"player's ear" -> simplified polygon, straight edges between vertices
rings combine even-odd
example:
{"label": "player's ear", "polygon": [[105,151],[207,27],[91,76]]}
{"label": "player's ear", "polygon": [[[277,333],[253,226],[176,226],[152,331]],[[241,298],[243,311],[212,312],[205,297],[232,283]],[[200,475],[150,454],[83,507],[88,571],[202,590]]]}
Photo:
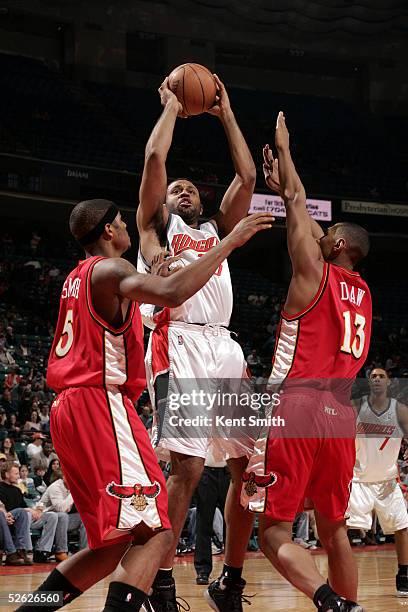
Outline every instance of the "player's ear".
{"label": "player's ear", "polygon": [[112,240],[114,236],[113,229],[113,225],[111,224],[106,224],[102,236],[105,240],[110,241]]}
{"label": "player's ear", "polygon": [[346,241],[343,239],[345,238],[339,238],[336,242],[333,248],[335,249],[338,254],[346,248]]}

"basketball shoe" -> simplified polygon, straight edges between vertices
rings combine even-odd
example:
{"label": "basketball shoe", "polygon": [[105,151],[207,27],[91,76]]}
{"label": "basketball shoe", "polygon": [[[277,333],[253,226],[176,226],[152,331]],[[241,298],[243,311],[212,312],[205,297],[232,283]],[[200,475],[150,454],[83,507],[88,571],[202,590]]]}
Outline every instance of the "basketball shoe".
{"label": "basketball shoe", "polygon": [[317,608],[319,612],[364,612],[364,608],[355,602],[345,599],[335,594],[325,601],[323,605]]}
{"label": "basketball shoe", "polygon": [[242,579],[237,583],[233,583],[228,577],[222,575],[221,577],[211,583],[208,588],[204,593],[204,597],[211,608],[217,612],[242,612],[243,610],[242,603],[251,603],[248,598],[249,597],[242,594],[246,584],[246,581]]}
{"label": "basketball shoe", "polygon": [[408,577],[398,574],[396,576],[396,596],[399,597],[408,597]]}
{"label": "basketball shoe", "polygon": [[142,611],[151,612],[182,612],[180,611],[190,612],[190,605],[182,598],[176,598],[176,593],[175,582],[173,578],[156,581],[152,586],[152,592],[145,601],[142,608]]}

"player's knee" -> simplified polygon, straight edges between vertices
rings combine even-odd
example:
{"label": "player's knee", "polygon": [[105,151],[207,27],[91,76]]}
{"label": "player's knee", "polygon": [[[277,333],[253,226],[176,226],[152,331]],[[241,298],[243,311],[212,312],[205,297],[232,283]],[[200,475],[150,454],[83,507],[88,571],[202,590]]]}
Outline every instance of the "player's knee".
{"label": "player's knee", "polygon": [[193,490],[195,489],[201,477],[204,466],[204,459],[197,457],[184,457],[172,462],[172,469],[171,476],[185,488]]}
{"label": "player's knee", "polygon": [[259,544],[261,549],[265,554],[269,551],[272,551],[277,554],[281,545],[285,543],[291,543],[291,528],[286,524],[277,523],[270,526],[265,529],[261,529],[259,533]]}
{"label": "player's knee", "polygon": [[160,545],[162,549],[164,554],[168,554],[166,553],[169,552],[172,547],[174,543],[174,534],[172,530],[171,529],[167,529],[157,534],[159,538]]}

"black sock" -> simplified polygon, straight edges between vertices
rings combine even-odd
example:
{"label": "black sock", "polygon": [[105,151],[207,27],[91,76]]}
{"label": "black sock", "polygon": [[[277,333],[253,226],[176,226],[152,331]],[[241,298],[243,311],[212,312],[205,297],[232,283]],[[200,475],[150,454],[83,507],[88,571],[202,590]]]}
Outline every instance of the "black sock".
{"label": "black sock", "polygon": [[235,583],[240,581],[241,580],[243,568],[242,567],[238,568],[230,566],[224,564],[222,572],[222,575],[226,577],[231,580],[231,582]]}
{"label": "black sock", "polygon": [[326,583],[319,587],[316,591],[313,597],[313,601],[318,610],[323,606],[327,599],[328,599],[332,596],[338,596],[331,588],[327,583]]}
{"label": "black sock", "polygon": [[135,587],[121,582],[111,582],[103,611],[104,612],[113,612],[117,611],[122,612],[134,612],[135,610],[139,610],[146,598],[147,594]]}
{"label": "black sock", "polygon": [[169,568],[171,569],[159,569],[153,582],[157,582],[163,580],[169,580],[173,578],[173,568]]}
{"label": "black sock", "polygon": [[407,577],[408,579],[408,565],[403,565],[399,564],[398,567],[398,575],[402,577]]}
{"label": "black sock", "polygon": [[[41,609],[47,612],[53,612],[58,610],[72,601],[82,594],[82,592],[70,583],[68,579],[57,569],[54,569],[44,582],[39,586],[35,592],[63,592],[63,601],[59,604],[41,606]],[[38,606],[31,606],[28,604],[17,608],[18,612],[22,611],[27,612],[38,612]]]}

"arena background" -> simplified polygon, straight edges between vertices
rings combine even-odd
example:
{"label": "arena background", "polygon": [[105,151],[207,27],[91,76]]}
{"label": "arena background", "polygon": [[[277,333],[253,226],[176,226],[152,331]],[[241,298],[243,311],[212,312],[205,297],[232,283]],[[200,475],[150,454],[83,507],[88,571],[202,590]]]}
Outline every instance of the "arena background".
{"label": "arena background", "polygon": [[[408,74],[406,68],[408,44],[408,5],[400,0],[327,0],[323,2],[303,0],[151,0],[91,1],[15,0],[0,2],[0,329],[1,340],[0,383],[16,364],[24,379],[44,375],[62,281],[81,253],[66,229],[71,206],[79,200],[95,197],[112,198],[122,210],[134,243],[128,259],[136,261],[138,240],[134,222],[145,142],[161,110],[157,89],[164,77],[178,64],[191,61],[206,65],[224,81],[239,123],[250,146],[258,171],[256,193],[266,193],[262,172],[262,145],[273,140],[277,111],[284,110],[291,134],[292,152],[309,197],[330,202],[333,223],[341,219],[358,222],[369,230],[373,248],[361,271],[373,290],[374,332],[367,367],[374,362],[386,367],[394,378],[408,377],[408,263]],[[231,257],[235,304],[231,326],[248,355],[255,348],[260,359],[254,374],[261,375],[269,367],[278,315],[290,273],[283,219],[279,219],[271,233],[259,235]],[[222,128],[215,117],[206,115],[178,121],[168,166],[170,177],[187,176],[199,186],[207,216],[214,212],[234,172]],[[22,424],[26,420],[29,401],[18,394],[11,400]],[[21,337],[27,335],[28,355],[21,352]],[[3,408],[10,400],[1,394]],[[52,400],[46,391],[44,402]]]}

